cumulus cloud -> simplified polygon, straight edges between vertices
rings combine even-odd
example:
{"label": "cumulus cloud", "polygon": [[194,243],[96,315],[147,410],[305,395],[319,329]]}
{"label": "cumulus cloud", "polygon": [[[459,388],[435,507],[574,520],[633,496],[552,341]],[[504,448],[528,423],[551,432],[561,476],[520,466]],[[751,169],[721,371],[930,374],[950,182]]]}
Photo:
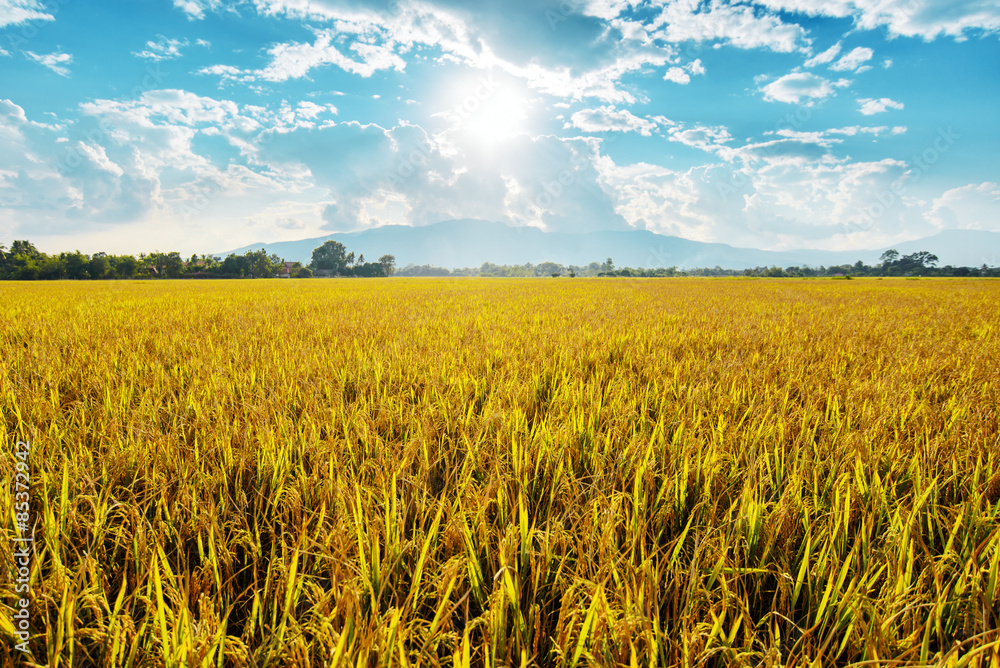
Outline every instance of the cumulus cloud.
{"label": "cumulus cloud", "polygon": [[675,124],[667,129],[667,140],[679,143],[706,151],[713,152],[722,148],[733,139],[726,128],[721,126],[710,126],[699,124],[689,127],[679,124]]}
{"label": "cumulus cloud", "polygon": [[[100,230],[119,225],[138,230],[141,238],[162,238],[173,245],[207,223],[212,229],[201,229],[199,248],[219,230],[244,230],[251,217],[268,222],[302,208],[312,185],[309,175],[295,169],[278,169],[258,161],[264,127],[287,132],[325,125],[336,109],[306,101],[270,109],[203,97],[181,90],[149,91],[132,100],[96,100],[81,105],[79,119],[56,126],[30,121],[20,106],[0,99],[0,207],[11,234],[54,235],[100,235]],[[199,135],[221,136],[240,152],[241,158],[221,166],[195,147]],[[130,227],[144,222],[152,227]]]}
{"label": "cumulus cloud", "polygon": [[328,65],[334,65],[345,71],[364,77],[371,77],[376,71],[391,69],[403,72],[406,62],[394,52],[394,43],[390,42],[382,44],[355,42],[348,49],[353,52],[353,58],[342,52],[333,42],[338,33],[336,29],[318,31],[314,43],[291,42],[275,44],[266,51],[272,60],[265,68],[254,70],[244,70],[228,65],[217,65],[201,68],[200,73],[220,76],[225,79],[247,82],[252,81],[280,82],[308,76],[311,70]]}
{"label": "cumulus cloud", "polygon": [[[272,65],[260,71],[235,71],[214,65],[201,71],[243,81],[258,80],[279,81],[304,76],[313,67],[331,63],[364,76],[381,69],[402,69],[401,53],[425,48],[441,54],[438,61],[461,63],[479,70],[495,69],[524,80],[531,89],[554,96],[578,100],[590,98],[613,104],[632,104],[638,100],[633,90],[620,84],[625,75],[676,62],[676,49],[670,44],[688,41],[718,41],[740,48],[763,48],[785,53],[809,47],[805,29],[794,23],[784,23],[778,15],[717,0],[706,3],[690,0],[655,3],[654,11],[641,20],[615,18],[634,3],[613,0],[592,0],[568,3],[563,0],[544,0],[528,5],[472,5],[458,0],[435,0],[431,2],[367,3],[326,1],[307,3],[300,0],[252,0],[258,13],[332,23],[337,41],[325,39],[321,30],[314,44],[287,43],[271,46]],[[666,79],[681,82],[703,72],[702,64],[698,62],[668,70]],[[206,11],[206,0],[199,0],[189,12],[194,17]]]}
{"label": "cumulus cloud", "polygon": [[608,132],[638,132],[644,136],[649,136],[658,125],[653,121],[638,117],[627,110],[617,110],[611,106],[603,106],[595,109],[586,109],[574,113],[565,127],[574,127],[584,131],[593,133]]}
{"label": "cumulus cloud", "polygon": [[865,135],[876,137],[888,134],[900,134],[906,131],[906,128],[890,128],[886,126],[847,126],[838,128],[833,128],[817,131],[802,131],[789,128],[784,128],[774,131],[764,132],[765,136],[775,135],[799,142],[809,143],[828,148],[843,142],[845,137],[859,137]]}
{"label": "cumulus cloud", "polygon": [[332,64],[346,71],[368,78],[378,70],[391,69],[402,71],[405,67],[405,62],[394,52],[392,44],[381,45],[355,42],[350,48],[359,59],[353,60],[331,43],[337,32],[328,30],[318,34],[316,41],[312,44],[292,43],[278,44],[267,51],[272,57],[272,62],[268,67],[253,74],[254,77],[268,81],[281,81],[306,76],[310,69],[323,65]]}
{"label": "cumulus cloud", "polygon": [[705,69],[700,59],[696,60],[683,67],[679,67],[675,66],[668,69],[663,78],[676,83],[684,85],[690,83],[691,75],[700,75],[705,73]]}
{"label": "cumulus cloud", "polygon": [[980,184],[973,184],[948,190],[939,197],[934,199],[926,218],[939,229],[976,229],[1000,232],[1000,185],[994,182],[984,182]]}
{"label": "cumulus cloud", "polygon": [[897,241],[901,236],[932,232],[933,228],[922,219],[922,206],[912,197],[898,198],[890,207],[881,206],[880,201],[895,183],[908,179],[906,164],[896,161],[853,162],[828,160],[767,161],[755,166],[743,164],[710,164],[679,171],[642,163],[623,167],[606,160],[601,163],[603,180],[615,195],[616,210],[633,226],[696,240],[775,249],[823,245],[827,248],[876,247]]}
{"label": "cumulus cloud", "polygon": [[657,3],[663,5],[660,14],[651,24],[653,36],[669,42],[720,40],[739,48],[764,48],[778,52],[788,53],[804,48],[808,42],[805,30],[795,23],[785,23],[776,15],[758,12],[750,5],[733,5],[716,0],[705,3],[694,0],[677,0],[667,3]]}
{"label": "cumulus cloud", "polygon": [[842,85],[842,81],[833,83],[828,80],[812,73],[794,72],[783,76],[761,87],[760,91],[764,94],[764,100],[796,104],[804,101],[808,104],[829,97],[835,93],[835,86]]}
{"label": "cumulus cloud", "polygon": [[776,10],[809,15],[842,18],[852,18],[857,27],[866,30],[873,30],[883,26],[887,28],[891,36],[904,36],[931,39],[944,35],[962,39],[968,34],[978,31],[993,33],[1000,31],[1000,5],[992,2],[955,2],[951,0],[924,0],[917,2],[910,0],[756,0],[757,4]]}
{"label": "cumulus cloud", "polygon": [[901,110],[904,108],[904,104],[893,100],[889,98],[881,98],[877,99],[866,98],[858,100],[860,113],[867,116],[885,112],[890,109]]}
{"label": "cumulus cloud", "polygon": [[145,50],[137,52],[133,52],[133,55],[144,59],[156,61],[169,60],[178,58],[182,55],[180,49],[188,45],[188,40],[169,39],[161,35],[154,41],[147,41]]}
{"label": "cumulus cloud", "polygon": [[[274,134],[261,147],[261,159],[276,168],[298,163],[327,194],[323,217],[325,229],[344,231],[388,224],[422,225],[450,219],[475,218],[533,225],[552,231],[584,231],[600,229],[625,229],[625,223],[615,212],[610,196],[601,187],[596,167],[596,139],[516,135],[489,151],[479,151],[474,143],[465,143],[456,151],[451,139],[431,135],[416,125],[403,124],[390,128],[348,122],[334,126]],[[329,160],[330,150],[336,150],[338,160]]]}
{"label": "cumulus cloud", "polygon": [[838,42],[824,51],[809,59],[804,63],[805,67],[813,67],[819,64],[825,64],[830,62],[841,52],[841,44]]}
{"label": "cumulus cloud", "polygon": [[68,77],[71,71],[65,65],[72,63],[73,59],[71,54],[56,52],[48,54],[39,55],[31,51],[26,51],[25,56],[29,59],[49,69],[60,76]]}
{"label": "cumulus cloud", "polygon": [[55,18],[48,13],[45,4],[39,0],[0,0],[0,28],[10,25],[18,25],[28,21],[37,20],[51,21]]}
{"label": "cumulus cloud", "polygon": [[690,83],[690,75],[683,69],[679,67],[670,67],[664,75],[664,80],[672,81],[682,85]]}
{"label": "cumulus cloud", "polygon": [[845,55],[836,63],[830,66],[830,69],[836,71],[851,71],[858,70],[861,66],[872,58],[874,54],[872,49],[864,47],[857,47]]}
{"label": "cumulus cloud", "polygon": [[206,12],[218,9],[221,5],[221,0],[174,0],[174,6],[186,14],[190,20],[200,20],[204,18]]}
{"label": "cumulus cloud", "polygon": [[114,222],[130,217],[143,208],[150,190],[143,178],[123,168],[99,141],[104,133],[94,124],[82,120],[64,133],[63,129],[28,119],[22,108],[8,101],[0,100],[0,208],[18,233],[47,233],[59,230],[75,230],[92,223],[97,215],[102,223]]}

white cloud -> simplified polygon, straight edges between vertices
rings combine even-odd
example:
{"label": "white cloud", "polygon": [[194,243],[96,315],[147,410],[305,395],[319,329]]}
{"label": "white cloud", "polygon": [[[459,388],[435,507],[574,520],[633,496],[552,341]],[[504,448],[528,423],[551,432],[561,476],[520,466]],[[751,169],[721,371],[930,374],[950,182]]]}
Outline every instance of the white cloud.
{"label": "white cloud", "polygon": [[[259,13],[334,23],[338,48],[362,41],[370,50],[381,44],[385,60],[409,50],[432,49],[438,62],[461,63],[478,70],[498,70],[524,80],[532,90],[571,100],[596,99],[606,104],[633,104],[638,98],[634,88],[620,85],[623,76],[676,62],[676,48],[663,42],[719,40],[739,48],[766,48],[786,53],[809,45],[804,28],[748,6],[734,6],[718,0],[706,3],[695,0],[657,1],[654,14],[642,21],[613,17],[635,3],[616,0],[591,0],[587,2],[561,2],[554,0],[525,5],[474,5],[448,0],[394,2],[391,13],[373,8],[373,3],[350,5],[330,1],[280,0],[252,0]],[[288,53],[272,74],[297,71],[317,54]],[[689,77],[700,73],[701,62],[681,67]],[[545,18],[549,15],[554,16],[554,24]]]}
{"label": "white cloud", "polygon": [[691,127],[687,127],[678,124],[667,129],[667,140],[710,152],[717,151],[733,139],[727,129],[721,126],[709,126],[698,124]]}
{"label": "white cloud", "polygon": [[804,100],[808,104],[816,100],[821,100],[834,94],[834,86],[840,83],[834,84],[822,77],[809,73],[795,72],[783,76],[772,82],[762,86],[759,90],[764,93],[764,100],[797,104]]}
{"label": "white cloud", "polygon": [[99,214],[101,223],[117,221],[142,209],[150,191],[142,177],[122,168],[103,146],[85,136],[101,137],[103,133],[89,124],[58,128],[29,120],[21,107],[0,99],[0,211],[17,234],[45,234],[57,230],[79,230],[94,222],[93,215]]}
{"label": "white cloud", "polygon": [[912,197],[899,197],[887,208],[879,203],[894,184],[908,181],[906,164],[890,160],[854,163],[836,160],[765,161],[755,165],[708,164],[680,172],[645,163],[620,167],[606,158],[600,162],[603,183],[614,193],[617,212],[633,227],[708,242],[719,242],[740,246],[775,249],[822,246],[826,248],[875,248],[934,230],[922,217],[923,207]]}
{"label": "white cloud", "polygon": [[10,56],[9,52],[5,50],[2,48],[0,48],[0,56]]}
{"label": "white cloud", "polygon": [[705,3],[694,0],[675,0],[667,3],[662,0],[656,4],[663,5],[660,15],[651,23],[652,36],[670,42],[721,40],[739,48],[766,48],[774,51],[787,53],[804,48],[808,43],[805,30],[797,24],[782,22],[778,16],[757,11],[751,6],[732,5],[716,0]]}
{"label": "white cloud", "polygon": [[[285,170],[258,162],[260,139],[265,127],[278,132],[311,131],[335,109],[307,102],[274,110],[203,97],[181,90],[149,91],[132,100],[96,100],[82,105],[80,119],[56,127],[30,121],[19,106],[0,99],[0,220],[5,220],[6,232],[53,238],[62,235],[78,247],[82,239],[110,239],[102,230],[132,236],[133,248],[150,248],[149,244],[166,243],[171,251],[179,245],[193,252],[229,247],[233,234],[261,233],[254,220],[270,220],[295,214],[318,195],[306,172],[291,166]],[[221,166],[196,149],[195,138],[201,133],[222,136],[238,149],[244,165],[230,159]],[[319,209],[315,210],[313,229],[319,229]]]}
{"label": "white cloud", "polygon": [[840,137],[854,137],[867,134],[876,137],[889,133],[894,134],[900,134],[897,130],[905,132],[905,128],[890,128],[886,126],[847,126],[838,128],[831,128],[820,131],[802,131],[785,128],[774,131],[765,132],[764,135],[776,135],[787,138],[828,147],[843,141]]}
{"label": "white cloud", "polygon": [[754,0],[758,4],[772,9],[815,16],[852,18],[857,27],[866,30],[872,30],[884,26],[888,28],[890,36],[904,36],[931,39],[945,35],[963,39],[967,34],[980,30],[991,33],[1000,31],[1000,4],[987,0],[977,0],[969,2],[956,2],[952,0],[857,0]]}
{"label": "white cloud", "polygon": [[121,177],[125,172],[120,166],[109,159],[103,146],[82,142],[76,142],[75,147],[92,163],[99,169],[107,172],[117,177]]}
{"label": "white cloud", "polygon": [[644,136],[650,136],[657,126],[655,122],[635,116],[628,110],[617,110],[611,106],[603,106],[595,109],[586,109],[574,113],[565,127],[575,127],[586,132],[596,133],[603,132],[638,132]]}
{"label": "white cloud", "polygon": [[267,50],[272,60],[267,67],[257,70],[244,70],[228,65],[215,65],[201,69],[199,73],[218,75],[224,78],[241,81],[265,81],[278,82],[306,77],[312,69],[332,64],[346,71],[366,78],[380,70],[393,69],[403,72],[406,62],[395,53],[395,45],[392,41],[382,44],[355,42],[349,47],[359,59],[352,59],[339,50],[332,42],[338,33],[337,29],[318,31],[313,44],[292,42],[277,44]]}
{"label": "white cloud", "polygon": [[227,79],[237,79],[241,77],[243,71],[234,66],[226,65],[213,65],[198,70],[198,74],[212,75],[221,77]]}
{"label": "white cloud", "polygon": [[178,58],[181,56],[180,48],[188,45],[187,40],[170,39],[160,35],[157,41],[147,41],[145,50],[138,52],[133,52],[133,55],[145,59],[157,61],[168,60]]}
{"label": "white cloud", "polygon": [[873,99],[867,98],[858,100],[860,113],[867,116],[885,112],[890,109],[901,110],[904,108],[904,104],[893,100],[889,98],[885,98]]}
{"label": "white cloud", "polygon": [[53,16],[46,12],[47,6],[39,0],[0,0],[0,28],[10,25],[18,25],[28,21],[37,20],[44,20],[48,21],[55,20]]}
{"label": "white cloud", "polygon": [[825,64],[831,62],[839,53],[841,49],[841,44],[838,42],[826,50],[807,60],[804,64],[805,67],[812,67],[818,64]]}
{"label": "white cloud", "polygon": [[663,79],[684,85],[689,83],[691,79],[691,75],[701,75],[705,73],[705,69],[700,59],[696,59],[682,68],[675,66],[668,69],[663,78]]}
{"label": "white cloud", "polygon": [[189,20],[200,20],[204,18],[206,11],[216,10],[222,5],[221,0],[174,0],[174,6],[188,15]]}
{"label": "white cloud", "polygon": [[41,55],[26,50],[25,55],[31,60],[42,65],[57,74],[64,77],[68,77],[70,73],[69,69],[63,65],[71,63],[73,59],[72,55],[58,52]]}
{"label": "white cloud", "polygon": [[[948,190],[933,200],[931,209],[926,216],[927,220],[940,229],[976,229],[1000,232],[1000,185],[993,182],[986,182],[979,184],[973,184]],[[992,263],[996,263],[995,257]]]}
{"label": "white cloud", "polygon": [[540,92],[566,99],[580,100],[594,97],[602,102],[633,104],[638,100],[633,93],[618,86],[618,82],[628,73],[642,70],[648,66],[659,66],[665,64],[669,57],[669,50],[658,53],[639,53],[619,58],[609,65],[600,68],[582,72],[575,72],[573,68],[567,67],[546,68],[534,63],[522,67],[503,63],[497,63],[498,67],[511,74],[525,80],[529,87]]}
{"label": "white cloud", "polygon": [[829,68],[835,71],[849,71],[856,70],[873,57],[874,53],[872,49],[864,47],[857,47],[845,55],[836,63]]}
{"label": "white cloud", "polygon": [[691,81],[690,76],[684,69],[675,66],[668,69],[663,78],[668,81],[672,81],[679,84],[687,84]]}
{"label": "white cloud", "polygon": [[635,3],[631,0],[584,0],[583,14],[609,20],[614,19],[631,7]]}
{"label": "white cloud", "polygon": [[[419,127],[406,123],[390,128],[348,122],[329,127],[268,134],[269,140],[260,144],[261,161],[278,170],[297,163],[317,186],[326,191],[323,219],[327,230],[350,230],[386,224],[422,225],[448,219],[475,218],[533,225],[558,231],[579,231],[625,227],[600,184],[592,164],[599,141],[582,137],[563,139],[550,135],[531,137],[523,133],[512,136],[501,145],[484,151],[474,138],[453,134],[430,135]],[[337,160],[329,160],[331,146],[337,147]]]}

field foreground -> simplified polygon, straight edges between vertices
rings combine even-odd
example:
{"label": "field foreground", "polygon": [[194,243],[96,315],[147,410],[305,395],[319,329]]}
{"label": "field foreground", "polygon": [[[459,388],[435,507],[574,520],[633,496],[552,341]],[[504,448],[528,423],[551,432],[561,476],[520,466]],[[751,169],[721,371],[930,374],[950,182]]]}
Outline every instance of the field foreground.
{"label": "field foreground", "polygon": [[[30,442],[30,511],[36,539],[31,564],[31,661],[47,666],[423,666],[916,665],[1000,666],[1000,283],[984,280],[369,280],[0,284],[0,474],[14,481],[17,439]],[[10,621],[21,594],[15,594],[15,487],[4,485],[0,545],[0,664],[16,665]]]}

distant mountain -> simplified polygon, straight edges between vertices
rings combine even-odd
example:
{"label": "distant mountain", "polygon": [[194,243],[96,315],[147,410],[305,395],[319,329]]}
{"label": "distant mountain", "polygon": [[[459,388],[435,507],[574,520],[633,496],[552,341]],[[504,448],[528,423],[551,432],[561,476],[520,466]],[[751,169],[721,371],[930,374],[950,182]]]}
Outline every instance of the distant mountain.
{"label": "distant mountain", "polygon": [[[694,268],[719,266],[729,269],[742,269],[760,266],[828,266],[863,261],[867,264],[875,264],[884,250],[834,251],[813,250],[771,251],[735,247],[718,243],[704,243],[642,230],[579,233],[551,233],[528,227],[513,227],[500,223],[477,220],[451,220],[421,227],[403,226],[384,226],[358,232],[340,233],[305,240],[252,244],[220,255],[262,249],[288,260],[309,263],[314,248],[331,239],[343,243],[351,253],[364,254],[369,262],[384,254],[395,255],[397,266],[428,264],[446,268],[477,267],[486,262],[510,265],[551,261],[565,265],[584,265],[611,257],[617,266]],[[929,237],[892,246],[902,254],[926,250],[939,256],[940,265],[975,266],[1000,264],[1000,233],[966,230],[951,230]]]}

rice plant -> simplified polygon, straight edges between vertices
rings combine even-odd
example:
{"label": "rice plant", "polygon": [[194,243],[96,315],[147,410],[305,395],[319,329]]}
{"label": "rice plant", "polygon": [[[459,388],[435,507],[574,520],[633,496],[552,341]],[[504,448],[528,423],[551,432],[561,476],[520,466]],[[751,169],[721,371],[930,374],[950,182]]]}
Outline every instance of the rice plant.
{"label": "rice plant", "polygon": [[1000,666],[1000,284],[989,281],[530,280],[370,280],[46,283],[0,285],[0,400],[4,480],[14,480],[16,440],[31,443],[32,609],[30,656],[13,650],[15,490],[5,484],[0,614],[4,666],[781,666]]}

